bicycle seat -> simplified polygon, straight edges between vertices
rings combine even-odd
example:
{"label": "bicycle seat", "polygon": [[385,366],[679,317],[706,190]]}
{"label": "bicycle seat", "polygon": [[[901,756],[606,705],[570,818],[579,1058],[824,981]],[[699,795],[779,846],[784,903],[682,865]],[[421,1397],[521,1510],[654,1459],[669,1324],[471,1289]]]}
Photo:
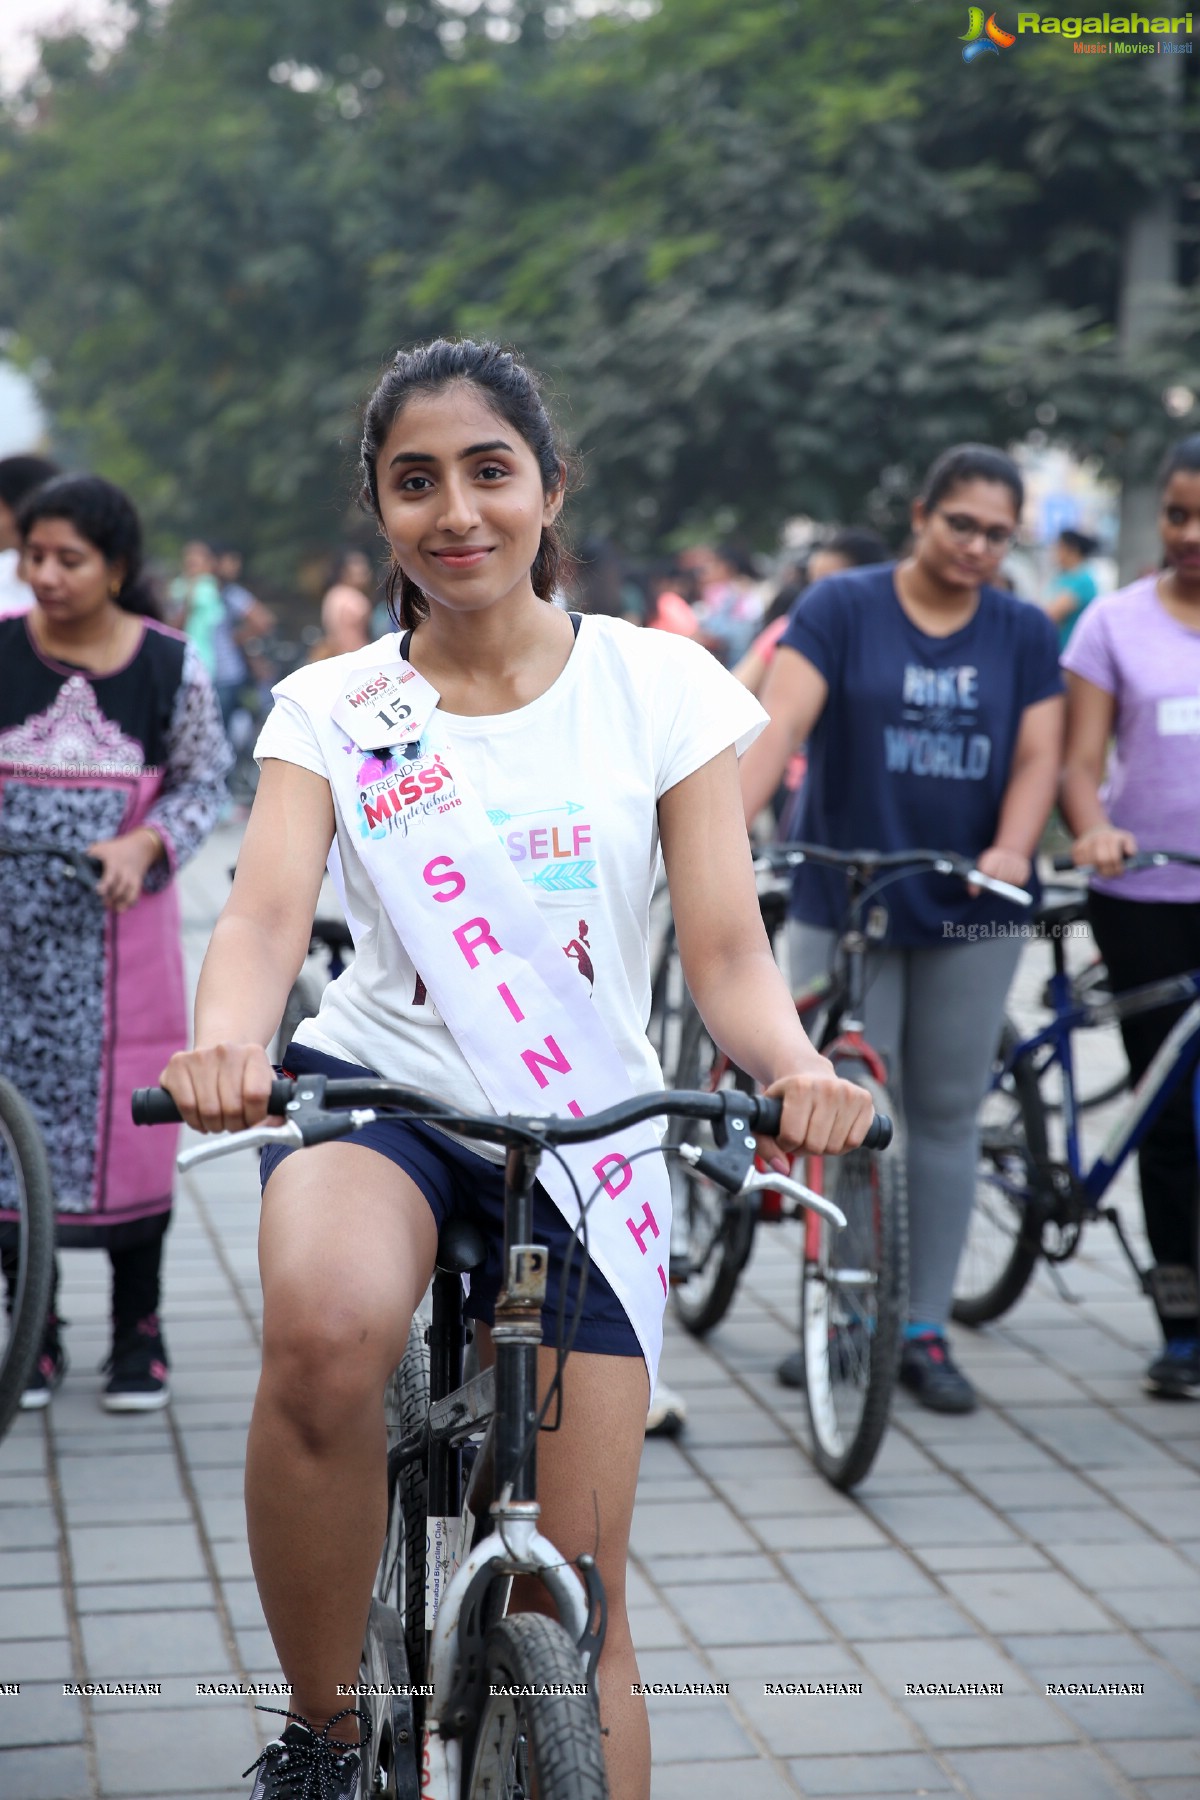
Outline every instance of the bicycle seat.
{"label": "bicycle seat", "polygon": [[463,1216],[450,1215],[442,1225],[439,1233],[436,1266],[439,1271],[451,1274],[468,1274],[482,1267],[486,1259],[487,1249],[486,1239],[478,1226]]}
{"label": "bicycle seat", "polygon": [[1044,892],[1034,911],[1035,923],[1049,927],[1056,927],[1088,918],[1088,900],[1086,891],[1075,888],[1065,890]]}

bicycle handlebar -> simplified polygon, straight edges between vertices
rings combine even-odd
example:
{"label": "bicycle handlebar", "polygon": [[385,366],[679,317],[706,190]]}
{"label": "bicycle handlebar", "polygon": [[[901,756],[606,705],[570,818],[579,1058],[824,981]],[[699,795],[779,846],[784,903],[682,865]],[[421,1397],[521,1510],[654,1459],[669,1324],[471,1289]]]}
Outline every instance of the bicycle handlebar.
{"label": "bicycle handlebar", "polygon": [[755,868],[781,872],[812,862],[848,871],[858,870],[872,876],[879,871],[909,869],[915,874],[923,870],[956,876],[965,883],[979,887],[1015,904],[1027,907],[1032,905],[1032,895],[1024,889],[985,874],[968,858],[953,852],[916,849],[889,853],[869,850],[840,851],[816,844],[798,842],[767,847],[754,856]]}
{"label": "bicycle handlebar", "polygon": [[[1158,868],[1173,863],[1200,868],[1200,857],[1189,853],[1162,850],[1164,851],[1140,851],[1123,859],[1121,874],[1129,873],[1150,868]],[[1055,872],[1074,872],[1087,873],[1095,871],[1095,864],[1076,864],[1070,852],[1056,854],[1052,860],[1052,866]]]}
{"label": "bicycle handlebar", "polygon": [[[781,1127],[782,1105],[780,1099],[744,1094],[731,1089],[712,1092],[670,1090],[638,1096],[583,1119],[535,1116],[465,1114],[427,1094],[392,1082],[370,1079],[329,1079],[324,1086],[324,1108],[375,1108],[398,1110],[426,1119],[452,1121],[459,1132],[485,1141],[506,1142],[506,1133],[524,1138],[534,1135],[552,1145],[579,1143],[601,1138],[659,1115],[711,1120],[725,1119],[744,1111],[748,1128],[773,1137]],[[163,1088],[140,1088],[132,1095],[132,1118],[137,1126],[180,1122],[174,1098]],[[298,1083],[286,1076],[272,1083],[270,1115],[283,1115],[295,1099]],[[892,1122],[885,1115],[875,1115],[863,1148],[886,1150],[893,1136]]]}

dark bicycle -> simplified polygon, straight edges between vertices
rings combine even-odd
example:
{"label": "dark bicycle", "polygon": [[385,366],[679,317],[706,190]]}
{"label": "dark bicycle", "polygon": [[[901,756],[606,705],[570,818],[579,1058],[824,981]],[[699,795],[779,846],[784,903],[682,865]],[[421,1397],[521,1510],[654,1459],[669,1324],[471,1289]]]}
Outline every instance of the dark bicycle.
{"label": "dark bicycle", "polygon": [[[980,1148],[975,1202],[955,1283],[953,1317],[973,1327],[1001,1317],[1017,1302],[1042,1259],[1053,1274],[1077,1252],[1086,1225],[1102,1219],[1112,1227],[1138,1281],[1164,1319],[1194,1317],[1197,1309],[1197,1270],[1179,1266],[1144,1270],[1127,1240],[1116,1208],[1102,1203],[1111,1184],[1181,1082],[1193,1079],[1200,1119],[1200,969],[1114,995],[1106,990],[1080,1001],[1067,969],[1062,931],[1051,933],[1055,969],[1048,987],[1053,1013],[1048,1025],[1025,1037],[1006,1029],[980,1116]],[[1085,1167],[1080,1140],[1074,1042],[1076,1034],[1159,1008],[1191,1001],[1112,1125],[1097,1159]],[[1039,914],[1043,921],[1060,927],[1087,917],[1086,891],[1046,901]],[[1200,858],[1177,852],[1141,852],[1125,860],[1125,872],[1177,863],[1200,868]],[[1062,1151],[1056,1150],[1050,1116],[1062,1114]],[[1075,867],[1069,857],[1059,857],[1053,866],[1062,873]]]}
{"label": "dark bicycle", "polygon": [[[9,1216],[0,1218],[0,1256],[5,1282],[5,1327],[0,1342],[0,1437],[4,1434],[19,1407],[35,1365],[44,1330],[53,1279],[55,1220],[52,1181],[43,1141],[34,1115],[12,1082],[0,1076],[0,1211]],[[0,857],[15,858],[35,857],[49,861],[60,877],[93,894],[103,865],[85,853],[42,842],[0,842]]]}
{"label": "dark bicycle", "polygon": [[[495,1310],[495,1365],[464,1382],[463,1276],[482,1265],[486,1243],[474,1223],[451,1217],[440,1232],[428,1333],[415,1322],[405,1356],[388,1389],[388,1523],[363,1650],[360,1686],[371,1719],[361,1792],[405,1800],[587,1800],[608,1795],[594,1682],[605,1629],[605,1596],[593,1559],[583,1555],[574,1570],[538,1531],[536,1452],[538,1434],[557,1399],[577,1320],[560,1320],[557,1375],[539,1407],[536,1365],[549,1256],[533,1240],[533,1188],[544,1149],[606,1137],[657,1115],[709,1120],[716,1143],[707,1151],[677,1143],[673,1151],[731,1193],[758,1189],[753,1132],[779,1131],[780,1102],[735,1092],[647,1093],[585,1119],[467,1115],[427,1095],[389,1082],[305,1077],[276,1081],[270,1105],[286,1122],[214,1138],[182,1153],[181,1167],[263,1143],[312,1144],[347,1135],[386,1111],[452,1126],[457,1132],[506,1146],[504,1282]],[[505,1613],[512,1580],[517,1575],[538,1575],[553,1598],[558,1617]],[[134,1094],[134,1120],[150,1124],[179,1117],[169,1096],[156,1088]],[[772,1182],[839,1223],[836,1205],[774,1176]],[[871,1135],[886,1142],[891,1125],[877,1118]],[[586,1206],[576,1242],[586,1259]]]}
{"label": "dark bicycle", "polygon": [[[805,1396],[815,1462],[831,1484],[846,1490],[865,1478],[885,1433],[901,1350],[908,1286],[907,1204],[903,1163],[863,1148],[826,1165],[820,1157],[807,1158],[806,1185],[834,1200],[848,1221],[835,1237],[812,1209],[806,1216],[801,1276],[800,1321]],[[846,912],[830,968],[796,996],[796,1011],[812,1039],[844,1077],[872,1091],[877,1111],[891,1113],[886,1068],[862,1027],[869,950],[886,932],[886,916],[875,902],[891,883],[925,871],[955,876],[1019,905],[1031,905],[1029,893],[981,873],[968,858],[942,851],[842,852],[800,842],[766,848],[754,858],[764,923],[774,939],[786,916],[791,871],[807,861],[842,870],[847,880]],[[672,1249],[673,1304],[687,1330],[702,1336],[724,1317],[752,1251],[756,1226],[796,1216],[796,1209],[769,1179],[753,1198],[721,1194],[698,1172],[676,1169],[676,1226]],[[751,1082],[714,1045],[690,1000],[681,1023],[679,1059],[672,1078],[681,1087],[749,1089]]]}

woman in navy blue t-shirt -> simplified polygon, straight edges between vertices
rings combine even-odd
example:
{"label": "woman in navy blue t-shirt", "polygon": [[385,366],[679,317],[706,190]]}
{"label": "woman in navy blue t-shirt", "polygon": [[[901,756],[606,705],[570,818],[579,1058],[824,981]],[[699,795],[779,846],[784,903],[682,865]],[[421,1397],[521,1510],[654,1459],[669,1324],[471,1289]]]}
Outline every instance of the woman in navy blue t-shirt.
{"label": "woman in navy blue t-shirt", "polygon": [[[1023,484],[1012,459],[989,447],[968,445],[949,450],[936,462],[912,511],[914,549],[900,563],[856,570],[821,581],[795,606],[761,697],[772,721],[740,765],[748,821],[769,798],[794,747],[808,741],[809,769],[795,836],[836,848],[948,849],[970,857],[983,872],[1018,886],[1032,885],[1036,847],[1054,801],[1061,755],[1063,701],[1054,628],[1040,609],[990,585],[1018,528]],[[942,1412],[973,1408],[974,1390],[950,1357],[945,1337],[955,1273],[974,1197],[978,1114],[1020,945],[1016,908],[987,895],[974,896],[952,878],[918,874],[887,890],[887,939],[873,957],[866,1008],[867,1034],[886,1056],[906,1122],[911,1249],[910,1307],[901,1377],[922,1403]],[[788,931],[794,986],[828,968],[845,903],[845,880],[834,872],[805,866],[797,872]]]}

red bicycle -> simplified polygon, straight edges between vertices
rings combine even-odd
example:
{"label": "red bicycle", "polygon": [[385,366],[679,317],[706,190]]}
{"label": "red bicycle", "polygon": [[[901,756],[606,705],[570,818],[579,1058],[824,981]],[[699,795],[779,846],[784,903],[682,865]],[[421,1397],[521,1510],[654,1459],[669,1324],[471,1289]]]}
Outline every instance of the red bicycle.
{"label": "red bicycle", "polygon": [[[907,1206],[903,1158],[864,1148],[839,1158],[806,1157],[801,1181],[836,1204],[848,1223],[835,1232],[816,1213],[805,1213],[799,1306],[805,1399],[816,1465],[833,1485],[846,1491],[865,1478],[885,1433],[900,1356],[908,1287]],[[883,938],[887,920],[877,898],[890,883],[922,871],[948,874],[1028,907],[1031,895],[977,871],[968,858],[942,851],[842,852],[806,843],[771,846],[754,859],[764,923],[773,941],[786,917],[790,871],[809,861],[844,871],[848,902],[830,968],[796,996],[796,1009],[810,1037],[844,1077],[871,1091],[877,1111],[895,1117],[884,1061],[863,1032],[868,948]],[[730,1196],[672,1157],[676,1222],[671,1265],[674,1308],[686,1329],[702,1337],[725,1316],[751,1253],[756,1227],[801,1215],[795,1201],[772,1189],[750,1196]],[[712,1090],[729,1085],[749,1093],[753,1084],[712,1042],[689,995],[683,1006],[673,1087]]]}

